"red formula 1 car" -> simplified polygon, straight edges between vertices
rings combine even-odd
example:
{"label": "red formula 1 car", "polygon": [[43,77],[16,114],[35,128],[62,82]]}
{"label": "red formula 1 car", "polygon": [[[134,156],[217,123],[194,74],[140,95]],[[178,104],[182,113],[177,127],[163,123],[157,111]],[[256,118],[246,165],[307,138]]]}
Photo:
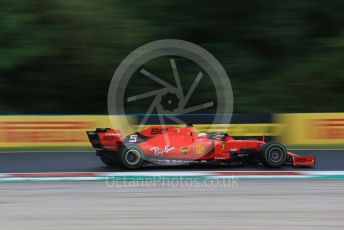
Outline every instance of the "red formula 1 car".
{"label": "red formula 1 car", "polygon": [[105,164],[111,167],[123,167],[129,169],[136,169],[140,167],[145,163],[162,164],[203,163],[257,165],[261,162],[265,167],[276,168],[289,163],[293,166],[315,166],[315,156],[302,156],[288,152],[282,144],[275,142],[271,142],[267,143],[261,140],[238,140],[233,138],[226,133],[221,132],[201,133],[196,133],[195,128],[189,125],[188,126],[179,128],[171,126],[152,126],[130,135],[126,137],[122,137],[121,131],[107,128],[103,129],[99,128],[94,131],[86,131],[92,145],[96,150],[97,154]]}

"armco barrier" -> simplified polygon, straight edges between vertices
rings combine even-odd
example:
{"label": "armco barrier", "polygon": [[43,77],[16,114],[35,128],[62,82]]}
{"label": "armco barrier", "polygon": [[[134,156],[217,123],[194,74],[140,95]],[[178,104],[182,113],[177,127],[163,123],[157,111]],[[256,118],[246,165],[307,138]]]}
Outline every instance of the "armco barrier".
{"label": "armco barrier", "polygon": [[335,146],[344,144],[344,113],[301,113],[299,114],[281,114],[275,115],[275,122],[283,125],[285,127],[282,127],[280,137],[281,142],[291,145],[310,145],[314,146],[325,145],[331,145]]}
{"label": "armco barrier", "polygon": [[[110,121],[108,116],[0,116],[0,148],[10,148],[33,147],[60,147],[89,146],[88,140],[85,131],[94,129],[98,127],[111,127]],[[113,121],[119,122],[126,117],[120,116]]]}
{"label": "armco barrier", "polygon": [[[230,125],[224,124],[209,124],[214,116],[205,114],[201,115],[182,115],[181,117],[185,122],[194,123],[195,128],[199,131],[224,131],[235,137],[260,137],[263,135],[267,137],[278,137],[281,142],[288,145],[344,145],[344,113],[312,113],[308,114],[280,114],[272,116],[270,115],[233,115],[232,120]],[[111,120],[115,123],[112,127],[109,117],[105,115],[93,116],[72,116],[56,115],[54,116],[0,116],[0,148],[27,148],[34,149],[37,147],[53,147],[57,149],[61,147],[67,148],[78,147],[90,147],[85,131],[94,129],[98,127],[110,127],[117,128],[123,119],[131,118],[132,123],[139,122],[142,118],[142,116],[129,117],[125,116],[116,116]],[[153,116],[147,123],[154,124],[157,118]],[[127,130],[120,130],[125,134],[129,134]]]}
{"label": "armco barrier", "polygon": [[[0,116],[0,148],[27,148],[34,149],[40,147],[53,147],[57,149],[61,148],[66,149],[74,147],[90,147],[85,131],[94,129],[98,127],[115,127],[124,119],[130,118],[127,116],[114,116],[111,120],[115,122],[114,126],[111,125],[109,117],[105,115],[93,116],[84,115],[80,116],[59,115],[49,116]],[[195,123],[195,127],[201,132],[206,130],[209,131],[223,131],[228,132],[234,136],[278,136],[280,132],[280,125],[271,123],[271,115],[233,115],[232,122],[229,127],[225,124],[209,124],[213,118],[212,115],[183,115],[183,120],[191,123]],[[132,122],[139,122],[142,116],[131,116]],[[148,122],[154,125],[154,116]],[[120,130],[125,134],[130,134],[125,130]]]}

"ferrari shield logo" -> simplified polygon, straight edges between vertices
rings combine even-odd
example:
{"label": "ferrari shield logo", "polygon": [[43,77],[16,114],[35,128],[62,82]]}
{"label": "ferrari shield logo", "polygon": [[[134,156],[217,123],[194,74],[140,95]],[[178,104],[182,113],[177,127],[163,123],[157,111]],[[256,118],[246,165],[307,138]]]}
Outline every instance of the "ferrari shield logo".
{"label": "ferrari shield logo", "polygon": [[194,147],[194,153],[197,155],[202,155],[206,153],[206,146],[203,144],[196,144]]}

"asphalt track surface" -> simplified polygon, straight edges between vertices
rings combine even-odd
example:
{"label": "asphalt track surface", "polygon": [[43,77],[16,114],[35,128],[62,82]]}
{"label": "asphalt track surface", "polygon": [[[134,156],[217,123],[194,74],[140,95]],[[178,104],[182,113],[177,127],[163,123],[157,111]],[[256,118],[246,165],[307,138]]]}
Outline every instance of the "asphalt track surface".
{"label": "asphalt track surface", "polygon": [[193,229],[197,230],[208,229],[263,229],[271,230],[280,229],[344,229],[344,183],[339,180],[296,180],[288,181],[261,180],[255,181],[239,180],[234,183],[216,184],[212,183],[200,184],[184,183],[169,185],[164,182],[160,182],[156,184],[135,184],[123,181],[111,186],[104,182],[16,183],[2,183],[0,193],[0,203],[2,210],[0,217],[1,228],[8,230],[26,229],[31,230],[45,230],[62,229],[79,230],[97,229],[102,230],[111,229],[158,229],[181,229],[186,230]]}
{"label": "asphalt track surface", "polygon": [[[31,152],[0,152],[0,173],[19,173],[42,172],[100,172],[123,171],[123,170],[106,167],[95,154],[93,151],[81,152]],[[344,170],[344,150],[293,150],[294,153],[306,155],[316,155],[316,166],[312,168],[301,168],[300,170],[334,171]],[[139,170],[145,171],[164,170],[176,171],[195,170],[207,170],[211,171],[218,170],[269,170],[262,166],[252,167],[218,166],[202,165],[204,166],[194,165],[192,166],[181,166],[175,167],[163,166],[145,167]],[[277,170],[299,170],[298,168],[286,167]]]}

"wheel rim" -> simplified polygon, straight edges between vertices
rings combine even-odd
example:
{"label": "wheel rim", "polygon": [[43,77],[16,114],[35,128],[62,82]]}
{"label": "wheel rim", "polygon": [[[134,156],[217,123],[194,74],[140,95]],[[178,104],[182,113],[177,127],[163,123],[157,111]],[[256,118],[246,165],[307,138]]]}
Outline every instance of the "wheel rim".
{"label": "wheel rim", "polygon": [[279,148],[274,148],[270,150],[269,153],[269,157],[270,161],[271,161],[275,163],[277,163],[281,162],[282,158],[283,160],[284,155],[283,151]]}
{"label": "wheel rim", "polygon": [[125,157],[126,162],[130,165],[136,165],[140,160],[140,153],[136,150],[130,150],[126,152]]}

